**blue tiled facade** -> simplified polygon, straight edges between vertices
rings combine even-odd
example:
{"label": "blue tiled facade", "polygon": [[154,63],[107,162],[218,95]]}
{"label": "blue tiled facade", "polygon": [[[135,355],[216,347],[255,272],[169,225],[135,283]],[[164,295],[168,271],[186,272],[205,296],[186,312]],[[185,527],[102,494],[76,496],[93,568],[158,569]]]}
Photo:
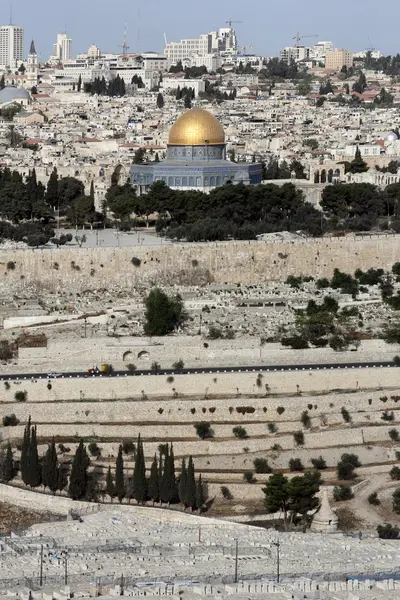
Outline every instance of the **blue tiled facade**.
{"label": "blue tiled facade", "polygon": [[166,160],[158,163],[142,164],[136,164],[131,166],[131,185],[137,189],[138,194],[146,193],[149,187],[156,181],[164,181],[171,189],[195,189],[207,192],[229,182],[235,184],[241,182],[248,184],[257,184],[262,182],[262,165],[254,163],[237,163],[226,160],[225,153],[225,144],[208,146],[187,146],[169,145]]}

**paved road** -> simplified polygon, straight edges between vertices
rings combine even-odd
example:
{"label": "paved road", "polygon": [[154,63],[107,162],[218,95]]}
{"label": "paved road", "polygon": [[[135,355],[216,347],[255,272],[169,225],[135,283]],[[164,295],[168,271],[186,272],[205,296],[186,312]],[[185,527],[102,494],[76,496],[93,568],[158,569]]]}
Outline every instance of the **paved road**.
{"label": "paved road", "polygon": [[[337,363],[329,364],[312,364],[290,365],[276,365],[246,366],[195,368],[173,369],[161,369],[157,371],[146,369],[139,369],[133,372],[125,371],[115,371],[110,374],[91,374],[86,371],[76,372],[61,372],[57,373],[57,378],[83,378],[106,377],[123,377],[153,375],[207,374],[239,373],[258,372],[281,372],[326,370],[349,369],[384,368],[397,368],[392,361],[378,361],[374,362]],[[40,373],[28,373],[6,374],[0,376],[0,381],[35,379],[49,379],[49,372]]]}

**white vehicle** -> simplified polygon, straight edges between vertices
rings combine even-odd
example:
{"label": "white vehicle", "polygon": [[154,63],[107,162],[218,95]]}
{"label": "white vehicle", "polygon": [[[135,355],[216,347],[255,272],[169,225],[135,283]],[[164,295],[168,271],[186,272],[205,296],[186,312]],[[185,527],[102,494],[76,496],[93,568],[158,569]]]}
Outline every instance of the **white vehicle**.
{"label": "white vehicle", "polygon": [[54,372],[50,372],[47,377],[50,379],[57,378],[57,377],[61,377],[61,373]]}

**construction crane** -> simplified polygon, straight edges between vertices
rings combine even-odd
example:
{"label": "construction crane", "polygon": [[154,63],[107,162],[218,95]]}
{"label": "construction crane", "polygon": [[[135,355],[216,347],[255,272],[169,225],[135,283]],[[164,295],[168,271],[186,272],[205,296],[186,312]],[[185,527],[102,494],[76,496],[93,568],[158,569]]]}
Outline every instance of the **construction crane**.
{"label": "construction crane", "polygon": [[250,49],[254,47],[251,45],[244,44],[241,48],[238,49],[238,52],[241,53],[245,54],[247,49]]}
{"label": "construction crane", "polygon": [[228,27],[232,29],[232,23],[242,23],[242,21],[234,20],[231,18],[230,18],[225,22],[230,26]]}
{"label": "construction crane", "polygon": [[311,38],[315,38],[314,37],[318,38],[319,36],[319,34],[313,34],[309,35],[301,36],[299,31],[293,39],[296,41],[296,47],[299,47],[301,39]]}
{"label": "construction crane", "polygon": [[125,25],[123,39],[123,44],[118,47],[122,48],[122,53],[125,57],[128,53],[129,47],[127,43],[127,34],[126,23]]}

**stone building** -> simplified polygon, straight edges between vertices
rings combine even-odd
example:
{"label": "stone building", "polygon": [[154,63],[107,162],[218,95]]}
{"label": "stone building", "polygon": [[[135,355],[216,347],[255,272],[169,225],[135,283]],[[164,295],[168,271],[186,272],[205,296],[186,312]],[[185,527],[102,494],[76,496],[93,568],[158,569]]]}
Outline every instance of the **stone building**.
{"label": "stone building", "polygon": [[191,189],[208,192],[217,187],[230,183],[260,184],[262,179],[262,164],[238,163],[227,160],[226,155],[225,133],[221,124],[212,114],[202,109],[195,108],[187,111],[180,116],[170,130],[167,148],[167,158],[163,162],[147,164],[134,164],[131,169],[131,183],[137,190],[138,194],[146,193],[151,185],[157,181],[162,181],[172,189],[187,190]]}

